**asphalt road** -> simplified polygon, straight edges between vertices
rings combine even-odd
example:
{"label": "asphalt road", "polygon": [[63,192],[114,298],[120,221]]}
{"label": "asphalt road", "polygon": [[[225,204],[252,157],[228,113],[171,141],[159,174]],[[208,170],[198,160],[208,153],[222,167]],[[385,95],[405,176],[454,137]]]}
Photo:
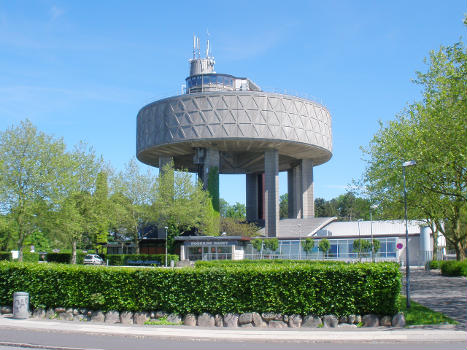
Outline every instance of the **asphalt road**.
{"label": "asphalt road", "polygon": [[440,343],[436,342],[422,343],[405,342],[401,341],[395,342],[357,342],[351,343],[333,342],[329,343],[317,342],[289,342],[266,340],[268,341],[235,341],[213,340],[183,340],[175,338],[138,337],[132,336],[103,335],[48,331],[28,330],[0,329],[0,349],[11,350],[17,349],[25,350],[26,348],[33,349],[78,350],[124,350],[133,349],[144,350],[148,349],[155,350],[161,349],[206,350],[217,349],[228,350],[235,349],[276,350],[292,349],[296,350],[307,349],[334,349],[345,350],[349,349],[362,350],[379,349],[377,350],[393,349],[460,349],[465,350],[466,342],[446,342]]}

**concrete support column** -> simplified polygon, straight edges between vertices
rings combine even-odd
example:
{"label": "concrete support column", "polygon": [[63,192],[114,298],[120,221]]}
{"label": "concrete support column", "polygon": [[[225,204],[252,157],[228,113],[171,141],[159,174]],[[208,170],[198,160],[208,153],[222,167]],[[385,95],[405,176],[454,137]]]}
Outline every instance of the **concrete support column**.
{"label": "concrete support column", "polygon": [[278,155],[278,150],[267,150],[265,153],[265,232],[267,237],[276,237],[279,225],[279,178],[278,174],[279,170]]}
{"label": "concrete support column", "polygon": [[208,148],[206,150],[204,162],[203,167],[203,173],[202,180],[204,189],[209,191],[212,199],[213,208],[217,211],[219,211],[219,161],[220,163],[219,151],[215,149]]}
{"label": "concrete support column", "polygon": [[185,247],[183,243],[180,247],[180,259],[181,261],[186,260]]}
{"label": "concrete support column", "polygon": [[259,217],[258,208],[258,176],[257,172],[252,174],[246,174],[246,215],[247,221],[255,222]]}
{"label": "concrete support column", "polygon": [[159,159],[159,172],[161,176],[163,173],[163,169],[166,164],[173,162],[173,157],[167,156],[160,156]]}
{"label": "concrete support column", "polygon": [[287,170],[288,193],[288,218],[294,218],[294,211],[295,193],[294,189],[295,185],[294,180],[294,175],[293,168]]}
{"label": "concrete support column", "polygon": [[294,184],[293,189],[293,200],[294,198],[293,207],[293,218],[302,218],[302,177],[301,162],[300,164],[293,168],[293,175],[294,181],[293,179]]}
{"label": "concrete support column", "polygon": [[314,205],[313,182],[313,163],[311,159],[303,159],[301,162],[301,180],[302,202],[302,218],[309,218],[314,217]]}

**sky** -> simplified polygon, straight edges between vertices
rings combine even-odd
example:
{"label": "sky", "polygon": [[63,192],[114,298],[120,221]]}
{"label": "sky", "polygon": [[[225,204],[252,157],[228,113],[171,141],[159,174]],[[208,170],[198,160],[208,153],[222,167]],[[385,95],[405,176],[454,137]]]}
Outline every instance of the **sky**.
{"label": "sky", "polygon": [[[118,171],[136,154],[136,115],[143,106],[155,100],[179,94],[189,70],[188,61],[191,57],[193,34],[198,35],[202,41],[210,39],[217,72],[248,77],[266,91],[280,91],[307,97],[325,105],[332,115],[333,155],[330,161],[314,169],[314,195],[328,200],[346,192],[353,181],[361,177],[365,168],[361,146],[366,147],[379,128],[379,121],[387,123],[407,105],[421,98],[420,87],[413,83],[416,71],[426,71],[424,60],[431,50],[460,41],[466,42],[467,33],[463,21],[466,11],[466,0],[320,1],[131,1],[56,1],[50,0],[12,1],[0,0],[0,131],[28,118],[41,131],[62,138],[70,148],[81,140],[86,141]],[[245,203],[245,175],[220,175],[220,196],[230,203]],[[280,173],[280,194],[287,192],[287,173]]]}

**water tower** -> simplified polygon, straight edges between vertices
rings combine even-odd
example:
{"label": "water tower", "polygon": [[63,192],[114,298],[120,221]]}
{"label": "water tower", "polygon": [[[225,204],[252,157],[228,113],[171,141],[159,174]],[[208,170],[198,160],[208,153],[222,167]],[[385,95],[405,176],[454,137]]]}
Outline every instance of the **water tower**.
{"label": "water tower", "polygon": [[279,225],[279,186],[278,175],[280,171],[287,171],[288,183],[289,218],[309,218],[314,216],[313,177],[313,168],[328,161],[332,155],[331,115],[323,105],[307,99],[284,94],[262,91],[259,86],[247,78],[217,73],[214,69],[215,61],[211,54],[208,40],[205,57],[201,57],[199,39],[194,37],[193,56],[190,62],[190,74],[186,79],[185,93],[153,102],[143,107],[137,115],[137,158],[144,163],[161,168],[168,162],[173,161],[175,168],[198,173],[199,178],[211,193],[214,208],[218,208],[219,188],[219,174],[246,174],[246,198],[247,220],[265,224],[265,234],[275,238]]}

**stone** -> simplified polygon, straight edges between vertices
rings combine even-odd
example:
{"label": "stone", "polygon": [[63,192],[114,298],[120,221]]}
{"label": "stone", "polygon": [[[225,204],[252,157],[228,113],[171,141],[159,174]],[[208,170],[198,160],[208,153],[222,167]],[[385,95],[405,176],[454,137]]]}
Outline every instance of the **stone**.
{"label": "stone", "polygon": [[403,313],[400,312],[393,316],[392,321],[392,326],[395,327],[403,327],[407,324],[406,323],[405,317]]}
{"label": "stone", "polygon": [[207,313],[204,313],[198,316],[197,325],[201,327],[214,327],[215,325],[215,320],[213,316],[211,314]]}
{"label": "stone", "polygon": [[274,320],[272,320],[268,322],[269,329],[270,328],[286,328],[288,327],[286,323],[282,321]]}
{"label": "stone", "polygon": [[113,324],[121,322],[120,321],[120,315],[118,311],[109,311],[105,313],[105,318],[104,322],[109,324]]}
{"label": "stone", "polygon": [[66,309],[63,307],[56,307],[55,309],[55,313],[59,314],[62,313],[66,312]]}
{"label": "stone", "polygon": [[218,314],[217,313],[214,317],[215,321],[215,327],[222,327],[223,325],[223,319],[222,315]]}
{"label": "stone", "polygon": [[120,313],[120,323],[123,324],[129,324],[129,325],[133,324],[133,313],[129,311],[124,311]]}
{"label": "stone", "polygon": [[92,315],[93,311],[92,310],[88,310],[86,314],[86,316],[90,319]]}
{"label": "stone", "polygon": [[303,320],[302,319],[301,315],[299,315],[293,314],[295,315],[290,315],[288,318],[288,326],[291,328],[300,328]]}
{"label": "stone", "polygon": [[288,315],[283,315],[282,320],[286,323],[288,323],[289,317]]}
{"label": "stone", "polygon": [[105,316],[103,312],[101,311],[93,311],[91,314],[90,320],[93,322],[104,322],[105,320]]}
{"label": "stone", "polygon": [[244,324],[240,324],[240,327],[243,328],[252,328],[255,326],[251,323],[246,323]]}
{"label": "stone", "polygon": [[79,315],[74,315],[73,317],[73,321],[79,322],[83,321],[87,321],[88,320],[87,316],[86,316],[82,314],[77,314]]}
{"label": "stone", "polygon": [[183,320],[183,324],[186,326],[196,326],[197,324],[197,320],[196,315],[192,314],[188,314],[184,316]]}
{"label": "stone", "polygon": [[380,326],[389,327],[393,326],[392,325],[392,317],[388,316],[385,316],[381,317],[379,322],[380,324]]}
{"label": "stone", "polygon": [[135,312],[133,316],[133,323],[139,325],[144,325],[145,323],[145,322],[149,321],[149,313],[145,312]]}
{"label": "stone", "polygon": [[46,318],[49,319],[54,319],[58,316],[57,315],[54,310],[55,309],[48,309],[46,312]]}
{"label": "stone", "polygon": [[255,312],[253,312],[252,315],[252,323],[254,326],[255,327],[266,327],[267,325],[263,320],[260,314]]}
{"label": "stone", "polygon": [[12,312],[12,307],[10,306],[1,306],[0,309],[0,313],[3,314],[11,314]]}
{"label": "stone", "polygon": [[238,314],[228,313],[225,316],[224,314],[223,323],[224,327],[235,328],[239,327],[238,326]]}
{"label": "stone", "polygon": [[167,316],[167,321],[171,323],[180,324],[182,323],[182,319],[180,315],[176,313],[172,313]]}
{"label": "stone", "polygon": [[73,308],[66,308],[65,312],[68,313],[74,314],[73,313]]}
{"label": "stone", "polygon": [[339,324],[344,323],[350,323],[352,322],[348,322],[348,317],[346,316],[340,316],[339,319]]}
{"label": "stone", "polygon": [[341,323],[337,326],[340,328],[357,328],[357,325],[355,324],[343,323]]}
{"label": "stone", "polygon": [[281,320],[283,319],[282,314],[273,313],[269,313],[270,312],[266,313],[262,313],[261,315],[264,321],[268,322],[272,320],[282,321]]}
{"label": "stone", "polygon": [[86,315],[87,315],[88,311],[86,308],[79,308],[78,310],[79,314]]}
{"label": "stone", "polygon": [[347,318],[347,323],[351,324],[355,324],[359,322],[356,322],[356,320],[357,316],[355,315],[349,315]]}
{"label": "stone", "polygon": [[377,315],[371,314],[366,314],[368,315],[364,315],[362,319],[363,325],[363,327],[378,327],[379,325],[379,319]]}
{"label": "stone", "polygon": [[243,313],[245,314],[240,314],[239,317],[238,321],[239,325],[251,323],[253,321],[253,317],[252,313]]}
{"label": "stone", "polygon": [[152,316],[149,317],[159,319],[163,318],[167,318],[169,314],[167,312],[163,311],[159,311],[155,312],[154,317]]}
{"label": "stone", "polygon": [[317,328],[322,326],[323,324],[321,318],[311,315],[306,315],[302,323],[302,327]]}
{"label": "stone", "polygon": [[336,316],[334,315],[325,315],[322,320],[323,322],[323,327],[328,328],[334,328],[338,326],[338,320]]}
{"label": "stone", "polygon": [[75,309],[72,310],[73,316],[79,315],[80,314],[79,310],[75,308]]}
{"label": "stone", "polygon": [[151,311],[149,314],[151,315],[149,316],[151,320],[156,319],[156,312],[155,311]]}
{"label": "stone", "polygon": [[31,317],[35,318],[42,319],[46,317],[46,311],[42,308],[36,308],[33,313],[33,316]]}
{"label": "stone", "polygon": [[72,321],[73,319],[73,315],[72,311],[70,312],[66,312],[58,313],[58,319],[68,321]]}
{"label": "stone", "polygon": [[361,322],[362,322],[362,316],[360,315],[356,315],[355,323],[357,324]]}

